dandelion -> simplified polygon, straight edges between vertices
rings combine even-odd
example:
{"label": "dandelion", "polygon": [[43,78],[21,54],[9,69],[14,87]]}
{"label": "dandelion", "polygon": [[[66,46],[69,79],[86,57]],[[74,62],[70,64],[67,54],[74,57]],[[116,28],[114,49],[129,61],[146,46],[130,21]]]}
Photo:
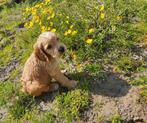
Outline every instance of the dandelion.
{"label": "dandelion", "polygon": [[52,32],[56,32],[56,29],[55,28],[50,31]]}
{"label": "dandelion", "polygon": [[100,19],[104,19],[105,15],[105,13],[101,13],[100,17],[102,18]]}
{"label": "dandelion", "polygon": [[25,10],[25,12],[28,12],[30,9],[27,7]]}
{"label": "dandelion", "polygon": [[90,35],[92,33],[96,30],[94,28],[90,28],[88,31]]}
{"label": "dandelion", "polygon": [[46,14],[48,12],[45,10],[43,10],[42,14]]}
{"label": "dandelion", "polygon": [[31,28],[32,27],[34,23],[31,21],[30,20],[29,28]]}
{"label": "dandelion", "polygon": [[52,29],[49,27],[46,29],[49,31]]}
{"label": "dandelion", "polygon": [[37,4],[36,3],[35,8],[39,8],[40,6],[41,5]]}
{"label": "dandelion", "polygon": [[93,40],[94,39],[87,39],[86,42],[88,44],[92,44]]}
{"label": "dandelion", "polygon": [[33,8],[32,11],[32,15],[36,15],[37,10]]}
{"label": "dandelion", "polygon": [[50,3],[52,1],[50,0],[45,0],[45,2]]}
{"label": "dandelion", "polygon": [[63,34],[66,36],[68,35],[67,31]]}
{"label": "dandelion", "polygon": [[45,0],[45,5],[48,5],[46,4],[51,3],[51,1],[49,0]]}
{"label": "dandelion", "polygon": [[104,9],[104,5],[101,5],[100,11],[103,11]]}
{"label": "dandelion", "polygon": [[68,24],[69,22],[67,19],[66,23]]}
{"label": "dandelion", "polygon": [[54,18],[55,17],[55,13],[52,13],[51,18]]}
{"label": "dandelion", "polygon": [[71,34],[72,30],[69,29],[67,32],[69,34]]}
{"label": "dandelion", "polygon": [[122,20],[122,17],[121,16],[117,16],[117,20],[120,21]]}
{"label": "dandelion", "polygon": [[27,28],[28,27],[28,23],[26,23],[23,25]]}
{"label": "dandelion", "polygon": [[77,58],[77,56],[75,52],[72,52],[71,54],[71,58],[74,60],[78,59]]}
{"label": "dandelion", "polygon": [[77,71],[80,72],[82,71],[82,65],[80,64],[79,63],[76,67]]}
{"label": "dandelion", "polygon": [[48,18],[47,16],[47,20],[50,20],[51,19],[50,15]]}
{"label": "dandelion", "polygon": [[45,26],[42,26],[41,28],[41,32],[45,32],[46,30]]}
{"label": "dandelion", "polygon": [[71,34],[73,36],[77,34],[77,31],[74,30]]}

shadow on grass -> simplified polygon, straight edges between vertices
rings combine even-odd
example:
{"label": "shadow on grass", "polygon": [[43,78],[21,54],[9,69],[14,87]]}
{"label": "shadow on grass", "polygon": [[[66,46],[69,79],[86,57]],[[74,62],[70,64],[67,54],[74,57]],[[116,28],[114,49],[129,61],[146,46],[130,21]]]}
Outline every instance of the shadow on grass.
{"label": "shadow on grass", "polygon": [[[89,73],[83,72],[79,72],[81,73],[74,73],[66,74],[66,76],[70,79],[71,79],[79,81],[77,88],[79,88],[83,90],[87,90],[91,92],[91,93],[95,95],[99,95],[111,97],[118,97],[125,96],[128,92],[131,87],[127,82],[128,81],[122,80],[124,79],[119,78],[119,74],[108,72],[103,73],[104,75],[105,76],[100,79],[99,76],[94,76],[87,74]],[[40,103],[42,101],[46,102],[50,101],[52,102],[58,94],[65,92],[65,94],[69,90],[63,87],[60,87],[60,89],[58,91],[50,93],[46,93],[41,96],[36,98]]]}
{"label": "shadow on grass", "polygon": [[127,81],[124,80],[119,77],[119,74],[110,72],[107,72],[103,73],[103,76],[100,80],[99,76],[94,76],[87,74],[89,73],[84,72],[82,73],[68,74],[67,76],[72,79],[80,81],[79,82],[79,88],[85,89],[85,88],[90,90],[91,93],[97,95],[101,95],[111,97],[118,97],[125,96],[128,92],[131,87],[127,82]]}

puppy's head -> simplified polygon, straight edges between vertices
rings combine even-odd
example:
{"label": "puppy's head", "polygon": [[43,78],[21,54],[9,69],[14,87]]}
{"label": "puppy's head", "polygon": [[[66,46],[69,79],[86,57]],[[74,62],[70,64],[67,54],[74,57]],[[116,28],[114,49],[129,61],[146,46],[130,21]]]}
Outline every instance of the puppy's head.
{"label": "puppy's head", "polygon": [[35,54],[40,60],[45,61],[50,58],[57,58],[61,56],[65,51],[65,49],[66,49],[64,45],[60,43],[58,36],[54,33],[50,32],[45,32],[43,33],[39,36],[39,37],[37,41],[34,45]]}

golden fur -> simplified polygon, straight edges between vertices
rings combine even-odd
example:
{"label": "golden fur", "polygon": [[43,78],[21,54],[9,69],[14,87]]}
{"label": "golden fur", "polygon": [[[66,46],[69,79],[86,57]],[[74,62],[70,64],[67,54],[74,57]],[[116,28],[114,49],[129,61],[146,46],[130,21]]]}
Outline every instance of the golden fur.
{"label": "golden fur", "polygon": [[38,96],[42,94],[44,92],[48,92],[53,91],[58,89],[59,85],[56,83],[51,83],[52,78],[53,78],[58,81],[61,85],[66,87],[69,89],[73,88],[76,86],[77,82],[73,80],[70,80],[66,77],[64,75],[60,70],[58,64],[59,59],[58,59],[63,52],[64,52],[65,48],[59,41],[58,38],[55,33],[49,32],[43,32],[39,37],[37,41],[34,45],[34,50],[33,52],[26,62],[24,68],[21,79],[22,85],[22,90],[27,93],[34,96]]}

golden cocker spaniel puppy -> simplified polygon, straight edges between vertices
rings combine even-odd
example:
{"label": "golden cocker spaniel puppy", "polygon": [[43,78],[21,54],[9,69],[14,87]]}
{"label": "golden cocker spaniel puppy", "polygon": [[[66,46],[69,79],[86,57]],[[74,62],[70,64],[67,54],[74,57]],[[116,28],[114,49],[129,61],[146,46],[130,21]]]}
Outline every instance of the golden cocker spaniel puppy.
{"label": "golden cocker spaniel puppy", "polygon": [[43,32],[39,37],[37,41],[34,45],[34,50],[33,52],[26,62],[24,68],[21,79],[22,85],[22,91],[34,96],[38,96],[42,94],[44,92],[50,92],[58,89],[59,85],[56,83],[51,83],[51,79],[53,78],[58,81],[61,85],[68,88],[69,89],[74,88],[77,84],[77,82],[73,80],[70,80],[60,71],[58,63],[59,61],[59,57],[64,53],[65,49],[64,45],[61,44],[56,34],[51,32]]}

